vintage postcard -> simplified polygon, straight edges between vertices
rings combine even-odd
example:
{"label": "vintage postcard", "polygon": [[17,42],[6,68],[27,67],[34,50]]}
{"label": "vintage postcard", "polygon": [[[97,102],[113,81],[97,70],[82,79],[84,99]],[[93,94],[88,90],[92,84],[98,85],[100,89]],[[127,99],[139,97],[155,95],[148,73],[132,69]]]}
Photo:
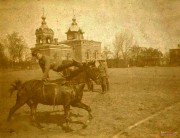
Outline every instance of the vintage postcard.
{"label": "vintage postcard", "polygon": [[180,138],[180,23],[180,0],[79,0],[0,0],[0,91],[0,138],[78,138],[82,137],[89,138]]}

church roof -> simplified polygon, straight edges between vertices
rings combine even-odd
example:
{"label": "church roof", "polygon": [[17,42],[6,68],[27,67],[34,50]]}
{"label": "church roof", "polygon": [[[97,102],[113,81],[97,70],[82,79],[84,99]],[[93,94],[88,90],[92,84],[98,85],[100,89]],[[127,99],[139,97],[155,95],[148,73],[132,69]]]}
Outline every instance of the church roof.
{"label": "church roof", "polygon": [[72,20],[73,21],[68,31],[69,32],[79,32],[83,33],[82,30],[82,28],[81,30],[76,21],[76,19],[75,14]]}
{"label": "church roof", "polygon": [[36,33],[34,34],[49,34],[54,35],[54,33],[52,29],[48,27],[46,21],[45,22],[46,17],[44,16],[42,16],[42,22],[40,28],[36,29]]}

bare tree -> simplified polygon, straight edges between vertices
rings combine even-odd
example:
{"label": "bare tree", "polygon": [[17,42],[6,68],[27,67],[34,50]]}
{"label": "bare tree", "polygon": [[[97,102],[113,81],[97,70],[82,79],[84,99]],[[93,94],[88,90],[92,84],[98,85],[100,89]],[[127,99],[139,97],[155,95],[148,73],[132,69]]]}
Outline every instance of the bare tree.
{"label": "bare tree", "polygon": [[106,59],[108,59],[112,58],[113,53],[112,52],[109,48],[109,46],[105,46],[103,50],[103,53]]}
{"label": "bare tree", "polygon": [[27,53],[28,48],[26,43],[25,42],[23,37],[21,36],[19,36],[19,34],[15,32],[11,34],[8,34],[7,37],[7,41],[8,49],[10,57],[11,60],[15,62],[16,61],[20,62],[23,61],[23,57],[24,58],[26,53]]}
{"label": "bare tree", "polygon": [[116,34],[115,39],[113,44],[114,48],[115,59],[119,59],[122,55],[123,60],[127,63],[128,61],[129,52],[130,48],[134,45],[133,35],[128,31],[126,30],[122,32]]}

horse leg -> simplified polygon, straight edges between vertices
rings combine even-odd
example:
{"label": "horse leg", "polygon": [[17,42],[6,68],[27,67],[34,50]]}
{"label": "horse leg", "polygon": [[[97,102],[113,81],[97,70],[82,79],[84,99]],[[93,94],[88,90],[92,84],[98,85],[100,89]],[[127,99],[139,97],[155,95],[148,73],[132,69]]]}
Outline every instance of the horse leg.
{"label": "horse leg", "polygon": [[84,109],[89,113],[89,120],[93,119],[93,117],[91,113],[91,108],[87,105],[81,102],[78,102],[71,105],[74,107],[76,107]]}
{"label": "horse leg", "polygon": [[89,82],[86,82],[88,89],[88,91],[92,91],[91,90]]}
{"label": "horse leg", "polygon": [[25,98],[21,101],[16,101],[16,103],[10,110],[7,121],[10,121],[12,116],[15,112],[17,110],[26,103],[27,99],[28,98]]}
{"label": "horse leg", "polygon": [[64,111],[66,124],[66,130],[69,131],[70,131],[69,122],[70,124],[70,105],[64,105],[63,108],[64,106]]}
{"label": "horse leg", "polygon": [[92,91],[93,93],[94,88],[93,83],[90,79],[89,83],[89,87],[90,91]]}
{"label": "horse leg", "polygon": [[91,83],[91,87],[92,93],[94,90],[94,85],[92,81]]}
{"label": "horse leg", "polygon": [[31,110],[31,114],[33,122],[34,121],[36,121],[36,112],[37,104],[30,101],[28,101],[27,104],[30,108]]}
{"label": "horse leg", "polygon": [[106,93],[107,91],[107,84],[106,77],[102,77],[102,93]]}
{"label": "horse leg", "polygon": [[101,84],[102,92],[103,94],[104,90],[104,86],[105,85]]}
{"label": "horse leg", "polygon": [[36,116],[37,103],[33,103],[32,101],[28,101],[27,104],[30,108],[31,110],[31,116],[33,123],[34,121],[36,125],[39,129],[40,128],[42,127],[38,121],[37,123]]}
{"label": "horse leg", "polygon": [[42,128],[41,124],[37,121],[36,116],[37,118],[37,112],[36,111],[37,107],[37,103],[33,103],[32,106],[32,118],[33,120],[36,124],[38,128]]}
{"label": "horse leg", "polygon": [[27,104],[30,108],[31,112],[31,118],[33,116],[32,109],[32,105],[31,101],[28,101]]}
{"label": "horse leg", "polygon": [[109,91],[109,79],[107,77],[106,80],[107,91]]}
{"label": "horse leg", "polygon": [[36,113],[37,103],[33,103],[32,106],[32,117],[33,121],[36,121]]}
{"label": "horse leg", "polygon": [[84,124],[83,128],[86,128],[88,124],[89,122],[90,124],[90,122],[93,118],[92,114],[91,113],[91,108],[85,104],[81,102],[79,102],[71,105],[74,107],[76,107],[84,109],[87,111],[88,111],[89,115],[89,118],[86,122],[86,124]]}

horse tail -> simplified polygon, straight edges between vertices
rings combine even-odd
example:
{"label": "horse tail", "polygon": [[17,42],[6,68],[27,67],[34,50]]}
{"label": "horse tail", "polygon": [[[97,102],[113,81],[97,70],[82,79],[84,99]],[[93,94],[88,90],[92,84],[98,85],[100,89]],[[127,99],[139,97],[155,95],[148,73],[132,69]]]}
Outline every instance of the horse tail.
{"label": "horse tail", "polygon": [[13,92],[14,92],[20,89],[21,87],[22,89],[22,84],[23,84],[21,80],[14,80],[16,81],[12,84],[11,85],[10,90],[9,88],[10,96],[12,96]]}

